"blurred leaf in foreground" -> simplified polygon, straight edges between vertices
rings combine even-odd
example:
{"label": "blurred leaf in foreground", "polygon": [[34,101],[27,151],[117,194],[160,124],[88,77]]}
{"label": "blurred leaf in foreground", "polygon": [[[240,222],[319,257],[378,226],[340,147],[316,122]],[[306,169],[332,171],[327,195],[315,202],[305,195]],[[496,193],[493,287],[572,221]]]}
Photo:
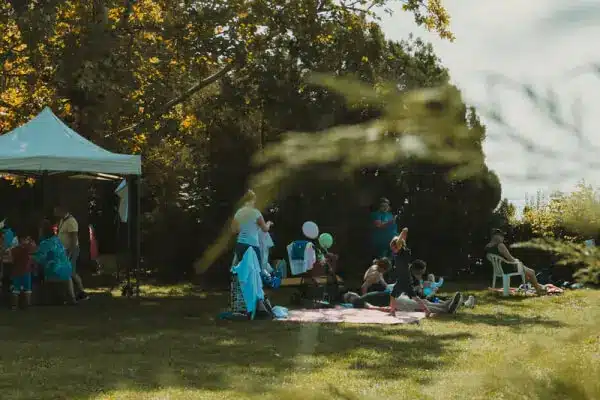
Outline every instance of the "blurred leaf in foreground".
{"label": "blurred leaf in foreground", "polygon": [[[481,146],[481,131],[471,128],[465,119],[465,107],[458,89],[450,85],[414,90],[402,90],[392,83],[380,84],[377,89],[349,78],[335,78],[328,75],[314,74],[308,78],[309,84],[321,86],[340,94],[348,101],[349,108],[356,104],[376,110],[378,116],[360,124],[336,126],[319,132],[293,132],[283,135],[282,139],[265,147],[264,151],[256,153],[252,163],[260,172],[251,179],[250,185],[258,195],[257,207],[263,209],[276,198],[283,195],[297,176],[321,166],[328,179],[345,179],[362,167],[385,166],[401,161],[412,162],[427,162],[448,167],[450,179],[464,179],[486,172]],[[226,248],[232,235],[227,223],[221,236],[196,265],[196,271],[200,272],[210,265]]]}

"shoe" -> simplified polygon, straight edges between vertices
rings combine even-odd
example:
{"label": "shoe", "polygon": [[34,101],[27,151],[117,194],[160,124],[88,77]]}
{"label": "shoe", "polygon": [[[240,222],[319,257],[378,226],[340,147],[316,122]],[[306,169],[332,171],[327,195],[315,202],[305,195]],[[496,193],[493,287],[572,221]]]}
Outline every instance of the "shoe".
{"label": "shoe", "polygon": [[476,301],[474,296],[470,295],[466,301],[464,302],[464,306],[468,308],[474,308]]}
{"label": "shoe", "polygon": [[448,308],[448,312],[453,314],[457,312],[457,311],[460,307],[462,303],[462,296],[460,292],[457,292],[453,297],[450,303]]}
{"label": "shoe", "polygon": [[82,292],[77,295],[77,301],[82,301],[89,300],[90,298],[88,294],[84,292]]}

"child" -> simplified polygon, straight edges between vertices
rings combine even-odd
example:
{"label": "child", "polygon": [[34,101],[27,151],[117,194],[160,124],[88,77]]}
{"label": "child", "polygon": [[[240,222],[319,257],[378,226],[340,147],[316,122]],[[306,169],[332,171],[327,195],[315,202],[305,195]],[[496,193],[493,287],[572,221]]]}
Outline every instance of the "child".
{"label": "child", "polygon": [[13,267],[11,273],[12,290],[11,303],[12,310],[16,310],[19,304],[19,298],[22,293],[24,297],[24,301],[23,308],[30,307],[32,288],[32,253],[36,250],[36,245],[30,236],[23,235],[18,237],[18,245],[10,250],[13,261]]}
{"label": "child", "polygon": [[387,283],[384,278],[384,273],[388,271],[391,267],[391,263],[388,258],[384,257],[385,258],[377,259],[373,260],[373,265],[365,272],[364,277],[364,282],[361,288],[362,295],[370,292],[385,291],[387,287]]}

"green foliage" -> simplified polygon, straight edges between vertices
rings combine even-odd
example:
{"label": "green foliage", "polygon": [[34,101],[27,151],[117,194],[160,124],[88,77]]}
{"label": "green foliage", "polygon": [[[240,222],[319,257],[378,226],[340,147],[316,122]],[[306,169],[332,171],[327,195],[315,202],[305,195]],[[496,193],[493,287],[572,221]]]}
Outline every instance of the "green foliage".
{"label": "green foliage", "polygon": [[516,227],[523,229],[530,230],[534,239],[518,244],[517,247],[532,248],[549,252],[559,256],[561,264],[577,266],[576,277],[583,282],[600,283],[600,253],[594,248],[587,248],[581,242],[588,239],[598,240],[600,232],[600,197],[597,190],[581,181],[577,186],[576,190],[569,194],[553,193],[546,202],[540,192],[534,200],[529,200],[522,219]]}
{"label": "green foliage", "polygon": [[[500,197],[499,181],[485,166],[480,143],[486,133],[473,108],[467,108],[430,45],[412,37],[400,42],[387,42],[375,17],[374,7],[386,7],[386,1],[280,1],[232,2],[152,0],[87,2],[54,0],[42,2],[5,1],[0,7],[1,48],[0,130],[6,131],[27,120],[47,104],[79,133],[112,151],[141,153],[144,161],[143,246],[145,261],[175,278],[187,274],[192,261],[217,237],[216,230],[225,226],[237,200],[248,184],[257,186],[265,204],[272,206],[279,244],[294,239],[303,218],[314,218],[335,229],[336,245],[355,261],[354,249],[368,249],[368,239],[354,233],[367,231],[368,208],[381,194],[391,197],[420,242],[428,242],[422,218],[432,210],[452,216],[434,219],[441,239],[457,236],[457,229],[470,229],[460,242],[435,253],[441,256],[468,255]],[[405,10],[414,14],[418,23],[450,40],[449,18],[440,1],[405,1]],[[114,214],[108,201],[95,211],[102,222]],[[223,235],[212,257],[225,254],[230,235]],[[457,210],[466,195],[474,200]],[[165,231],[179,233],[165,240]],[[333,213],[330,204],[342,204]]]}
{"label": "green foliage", "polygon": [[[374,87],[348,78],[332,77],[328,75],[313,75],[311,81],[343,95],[348,101],[348,107],[352,108],[358,104],[376,110],[376,116],[360,124],[336,126],[319,132],[289,133],[280,140],[269,145],[254,157],[254,165],[261,171],[251,179],[250,186],[259,193],[260,207],[264,208],[278,198],[287,194],[293,184],[297,184],[298,177],[317,169],[329,179],[344,180],[351,179],[358,172],[365,168],[385,169],[390,167],[401,168],[409,164],[431,166],[434,170],[429,173],[446,180],[451,192],[471,180],[478,182],[490,181],[489,172],[485,166],[481,146],[484,130],[467,123],[467,110],[457,89],[448,85],[412,90],[400,90],[398,81]],[[211,265],[217,255],[225,249],[230,234],[226,224],[220,239],[198,264],[198,269]],[[483,206],[484,213],[492,212],[497,200],[486,210]],[[467,211],[464,207],[454,212],[462,213],[463,220]],[[446,213],[444,219],[454,221]],[[479,224],[481,219],[477,218],[474,222]],[[459,200],[460,195],[452,198]]]}
{"label": "green foliage", "polygon": [[514,204],[510,203],[508,199],[505,198],[500,202],[498,206],[494,211],[492,218],[492,227],[499,228],[505,230],[516,222],[516,208]]}

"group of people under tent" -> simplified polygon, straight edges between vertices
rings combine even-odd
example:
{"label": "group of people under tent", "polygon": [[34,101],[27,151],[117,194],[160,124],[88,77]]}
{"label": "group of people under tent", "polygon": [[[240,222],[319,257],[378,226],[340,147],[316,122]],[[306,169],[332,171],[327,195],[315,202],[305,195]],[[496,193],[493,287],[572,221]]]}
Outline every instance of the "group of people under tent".
{"label": "group of people under tent", "polygon": [[[450,299],[435,302],[429,301],[435,294],[438,286],[432,274],[426,275],[426,263],[422,260],[415,260],[409,263],[409,252],[406,247],[407,227],[398,233],[397,224],[398,216],[391,213],[389,200],[381,198],[378,210],[371,214],[373,232],[372,237],[372,244],[374,251],[379,258],[375,259],[372,266],[365,272],[361,294],[351,292],[344,294],[344,300],[356,307],[361,307],[394,313],[396,310],[411,311],[423,311],[428,315],[434,313],[455,313],[462,304],[470,308],[475,306],[475,298],[471,295],[465,300],[460,292],[455,293]],[[495,254],[501,256],[506,262],[506,268],[522,268],[526,279],[532,284],[538,294],[545,294],[545,289],[537,280],[535,271],[521,263],[518,259],[514,258],[504,243],[505,233],[499,229],[494,229],[489,242],[484,249],[486,254]],[[394,275],[394,283],[390,285],[385,280],[386,275]]]}
{"label": "group of people under tent", "polygon": [[47,218],[38,222],[25,220],[11,221],[3,220],[0,226],[0,241],[1,269],[3,292],[10,287],[11,308],[16,311],[19,307],[26,308],[31,305],[31,298],[34,284],[38,283],[44,287],[44,292],[60,299],[60,303],[75,304],[89,298],[84,288],[82,280],[77,271],[77,263],[80,251],[79,240],[79,224],[75,217],[63,206],[59,205],[54,208],[55,224]]}

